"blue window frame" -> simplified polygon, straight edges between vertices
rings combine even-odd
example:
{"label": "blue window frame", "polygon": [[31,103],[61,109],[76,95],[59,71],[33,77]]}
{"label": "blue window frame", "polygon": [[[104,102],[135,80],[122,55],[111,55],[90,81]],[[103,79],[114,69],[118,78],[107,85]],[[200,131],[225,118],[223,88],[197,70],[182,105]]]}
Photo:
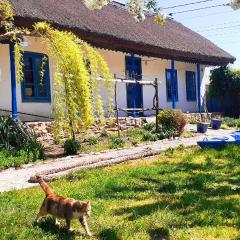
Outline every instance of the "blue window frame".
{"label": "blue window frame", "polygon": [[49,67],[49,63],[47,55],[40,53],[28,52],[24,52],[23,56],[24,62],[24,64],[23,68],[24,78],[22,84],[22,101],[25,102],[51,102],[50,84]]}
{"label": "blue window frame", "polygon": [[196,73],[191,71],[186,71],[186,91],[187,101],[196,101]]}
{"label": "blue window frame", "polygon": [[[166,89],[167,101],[172,101],[172,88],[171,73],[171,69],[166,69]],[[175,70],[174,79],[174,88],[175,100],[178,101],[178,83],[177,74],[177,70]]]}

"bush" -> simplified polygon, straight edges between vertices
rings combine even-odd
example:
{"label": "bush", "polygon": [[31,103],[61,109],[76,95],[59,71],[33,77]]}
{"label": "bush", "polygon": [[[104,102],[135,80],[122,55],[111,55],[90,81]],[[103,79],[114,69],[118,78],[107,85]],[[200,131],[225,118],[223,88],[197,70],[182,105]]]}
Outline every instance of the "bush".
{"label": "bush", "polygon": [[152,133],[146,131],[146,132],[143,133],[142,140],[145,141],[157,141],[158,140],[158,136],[156,134]]}
{"label": "bush", "polygon": [[81,146],[79,142],[73,139],[69,139],[65,141],[64,146],[64,151],[65,155],[76,155],[81,148]]}
{"label": "bush", "polygon": [[44,158],[44,152],[42,144],[39,143],[36,138],[35,134],[25,125],[19,121],[14,120],[11,116],[1,116],[0,119],[0,148],[1,150],[5,150],[17,156],[18,152],[22,151],[26,152],[27,156],[32,159],[35,160],[37,159]]}
{"label": "bush", "polygon": [[147,131],[154,131],[156,127],[156,124],[154,123],[147,123],[143,125],[143,129]]}
{"label": "bush", "polygon": [[92,136],[88,138],[88,143],[91,145],[96,145],[98,142],[98,138],[94,136]]}
{"label": "bush", "polygon": [[158,116],[158,121],[161,126],[161,131],[171,133],[174,135],[172,136],[179,136],[182,134],[187,123],[187,121],[186,117],[182,111],[178,110],[164,110],[163,112],[162,110]]}
{"label": "bush", "polygon": [[208,96],[213,99],[213,103],[218,102],[220,106],[220,109],[216,111],[219,111],[224,112],[225,116],[238,117],[240,114],[240,94],[239,96],[240,88],[240,70],[233,70],[226,66],[222,67],[216,68],[211,71],[210,79],[210,83],[209,87]]}
{"label": "bush", "polygon": [[240,119],[236,119],[228,117],[227,117],[225,118],[224,119],[224,124],[225,124],[229,127],[240,127]]}
{"label": "bush", "polygon": [[109,137],[109,133],[105,130],[103,130],[100,135],[100,137]]}
{"label": "bush", "polygon": [[124,147],[125,142],[124,139],[117,137],[112,137],[112,144],[111,142],[110,147],[111,149],[120,148]]}

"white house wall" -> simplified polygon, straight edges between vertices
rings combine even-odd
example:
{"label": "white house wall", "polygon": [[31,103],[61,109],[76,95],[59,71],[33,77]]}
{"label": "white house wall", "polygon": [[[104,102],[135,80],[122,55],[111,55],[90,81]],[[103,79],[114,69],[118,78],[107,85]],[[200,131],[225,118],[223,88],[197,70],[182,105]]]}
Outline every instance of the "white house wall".
{"label": "white house wall", "polygon": [[[140,56],[142,60],[142,70],[143,80],[153,81],[156,77],[159,81],[159,96],[160,108],[169,109],[172,107],[172,103],[167,101],[166,92],[166,82],[165,69],[171,69],[171,61]],[[9,50],[9,46],[7,45],[0,44],[0,99],[0,109],[11,110],[11,88],[10,69]],[[185,71],[197,71],[196,64],[191,64],[179,62],[176,62],[176,68],[178,75],[178,90],[179,100],[176,104],[177,108],[181,109],[186,112],[197,112],[197,102],[188,102],[186,99],[186,90]],[[21,85],[17,84],[17,91],[18,111],[20,112],[48,117],[52,117],[52,103],[23,103],[21,95]],[[125,56],[128,54],[100,49],[99,50],[107,62],[111,72],[120,78],[125,78]],[[46,49],[39,38],[29,37],[28,40],[28,46],[24,50],[33,52],[46,53]],[[153,106],[154,88],[151,86],[143,86],[143,104],[144,108],[152,108]],[[117,93],[118,107],[122,108],[126,108],[127,104],[126,85],[123,83],[117,83]],[[50,80],[54,79],[54,65],[51,59],[49,59],[50,69]],[[23,120],[45,120],[40,118],[25,116]],[[106,93],[102,89],[102,95],[106,100]],[[203,74],[205,67],[201,65],[201,74]],[[202,91],[206,85],[202,82]],[[51,83],[51,95],[53,94],[52,89],[52,80]],[[151,112],[146,113],[151,115]],[[123,112],[122,116],[126,115]],[[202,92],[203,96],[204,92]]]}

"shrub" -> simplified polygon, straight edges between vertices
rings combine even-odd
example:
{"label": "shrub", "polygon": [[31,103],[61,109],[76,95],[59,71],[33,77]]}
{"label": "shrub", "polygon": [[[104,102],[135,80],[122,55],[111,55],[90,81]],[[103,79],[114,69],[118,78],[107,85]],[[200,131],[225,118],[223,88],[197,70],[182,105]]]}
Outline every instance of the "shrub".
{"label": "shrub", "polygon": [[124,147],[125,142],[124,139],[117,137],[112,137],[112,141],[110,145],[111,150],[112,149]]}
{"label": "shrub", "polygon": [[152,131],[156,128],[156,124],[154,123],[147,123],[143,125],[143,129],[147,131]]}
{"label": "shrub", "polygon": [[224,124],[225,124],[229,127],[240,127],[240,119],[236,119],[228,117],[227,117],[225,118],[224,119]]}
{"label": "shrub", "polygon": [[104,130],[100,133],[100,137],[109,137],[109,133],[105,130]]}
{"label": "shrub", "polygon": [[64,151],[65,155],[76,155],[81,148],[81,146],[79,142],[73,139],[67,139],[64,144]]}
{"label": "shrub", "polygon": [[161,131],[168,131],[170,134],[172,131],[173,135],[174,136],[179,136],[183,133],[185,125],[187,124],[187,120],[184,114],[179,110],[164,110],[163,112],[162,110],[158,116],[158,121],[162,128],[161,127]]}
{"label": "shrub", "polygon": [[142,138],[143,141],[157,141],[158,140],[158,136],[156,134],[152,133],[146,131],[146,132],[143,133]]}
{"label": "shrub", "polygon": [[88,138],[88,143],[91,145],[96,145],[98,142],[98,138],[94,136],[92,136]]}
{"label": "shrub", "polygon": [[42,158],[44,158],[44,152],[42,144],[39,143],[36,138],[35,134],[25,125],[19,121],[14,120],[11,116],[1,116],[0,119],[0,148],[1,150],[5,150],[11,152],[14,156],[14,154],[17,155],[17,153],[24,150],[29,158],[31,157],[34,160]]}

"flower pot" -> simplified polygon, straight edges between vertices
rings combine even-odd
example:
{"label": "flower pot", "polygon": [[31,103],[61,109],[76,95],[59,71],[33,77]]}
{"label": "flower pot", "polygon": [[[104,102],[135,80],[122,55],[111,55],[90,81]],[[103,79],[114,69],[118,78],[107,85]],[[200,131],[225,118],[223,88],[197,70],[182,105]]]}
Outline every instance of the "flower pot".
{"label": "flower pot", "polygon": [[211,121],[211,125],[212,129],[216,130],[220,129],[221,125],[223,121],[220,119],[212,119]]}
{"label": "flower pot", "polygon": [[209,125],[209,123],[201,122],[199,123],[197,123],[197,132],[202,133],[206,133]]}

